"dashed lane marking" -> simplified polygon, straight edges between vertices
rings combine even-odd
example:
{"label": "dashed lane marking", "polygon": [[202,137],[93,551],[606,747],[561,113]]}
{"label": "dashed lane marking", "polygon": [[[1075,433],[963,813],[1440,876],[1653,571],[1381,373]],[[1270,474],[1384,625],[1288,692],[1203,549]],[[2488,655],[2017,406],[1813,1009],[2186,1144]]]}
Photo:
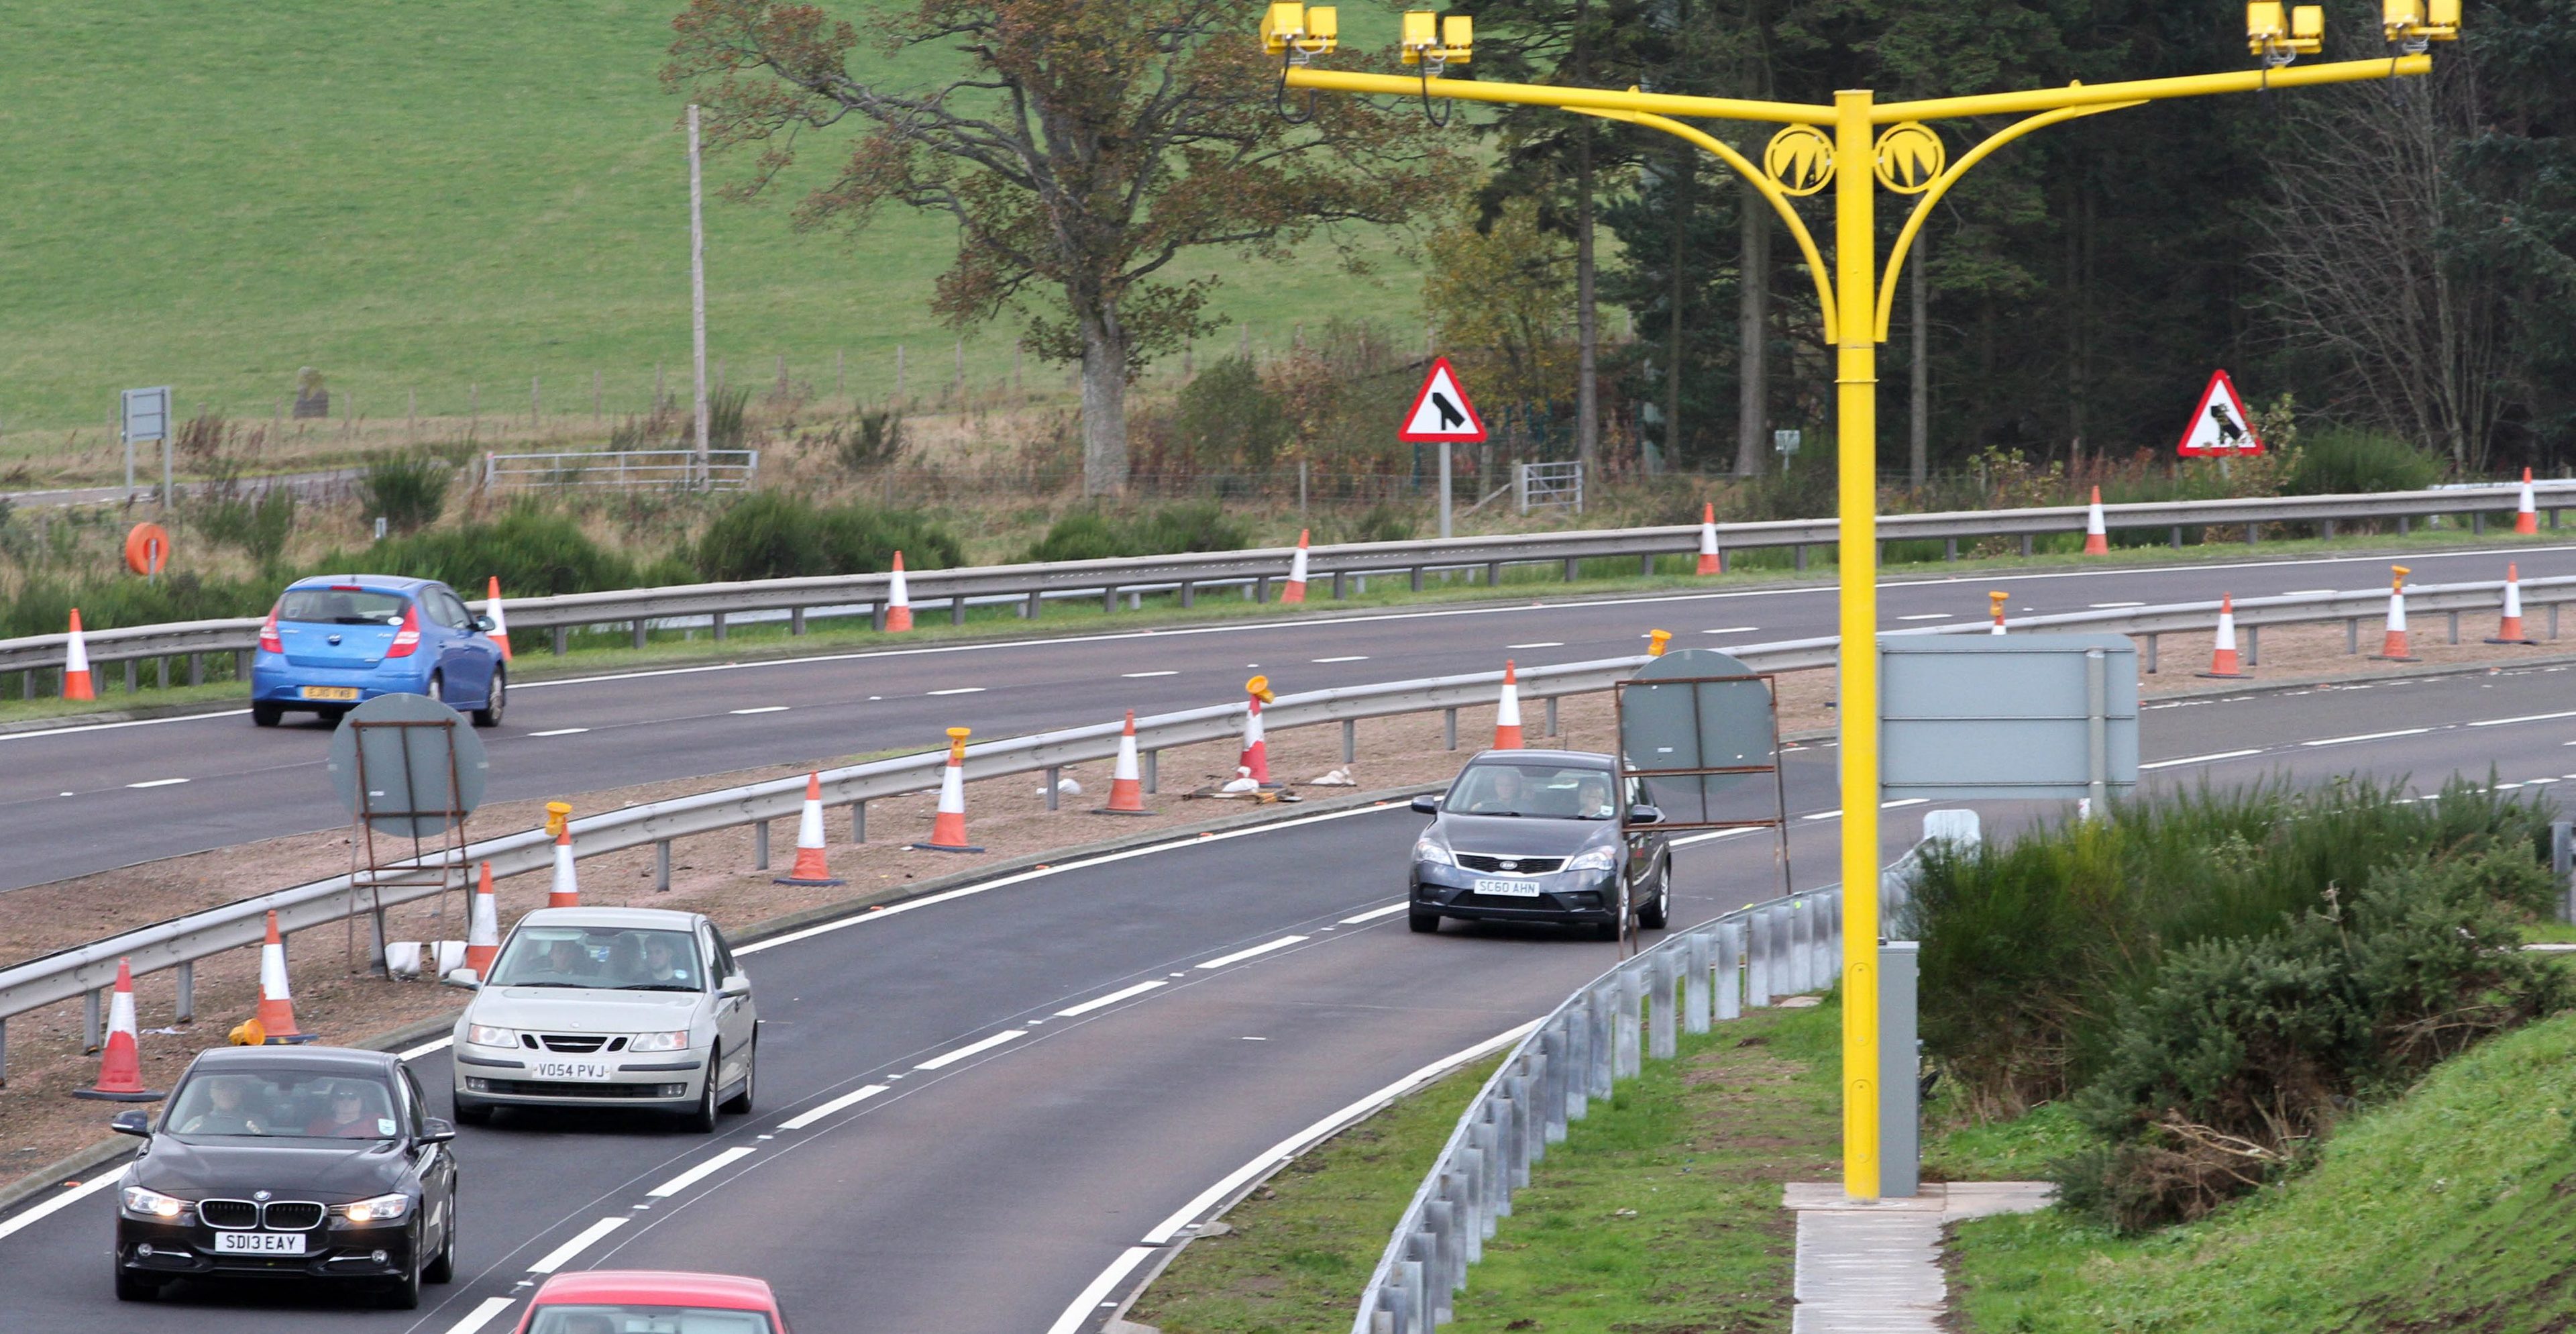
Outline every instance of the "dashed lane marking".
{"label": "dashed lane marking", "polygon": [[918,1063],[913,1069],[926,1071],[940,1069],[1026,1036],[1025,1030],[1006,1030],[1006,1031]]}
{"label": "dashed lane marking", "polygon": [[1303,935],[1289,935],[1255,946],[1200,963],[1195,966],[1202,970],[1219,968],[1307,941],[1310,937]]}
{"label": "dashed lane marking", "polygon": [[842,1095],[781,1123],[781,1130],[800,1130],[859,1103],[888,1091],[887,1085],[871,1084]]}
{"label": "dashed lane marking", "polygon": [[755,1152],[754,1147],[738,1146],[723,1151],[653,1188],[647,1192],[648,1197],[661,1198],[675,1195],[708,1176]]}
{"label": "dashed lane marking", "polygon": [[629,1219],[625,1216],[611,1216],[600,1219],[529,1267],[532,1273],[553,1273],[588,1248],[626,1224]]}
{"label": "dashed lane marking", "polygon": [[1053,1017],[1066,1018],[1077,1017],[1169,985],[1168,981],[1154,978],[1055,1012]]}

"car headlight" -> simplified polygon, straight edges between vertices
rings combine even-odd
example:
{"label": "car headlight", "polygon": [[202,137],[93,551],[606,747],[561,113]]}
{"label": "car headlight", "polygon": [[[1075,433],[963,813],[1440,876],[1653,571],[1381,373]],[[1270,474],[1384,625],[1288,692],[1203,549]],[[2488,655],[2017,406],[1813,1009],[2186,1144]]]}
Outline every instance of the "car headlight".
{"label": "car headlight", "polygon": [[1572,871],[1609,871],[1615,869],[1618,863],[1618,854],[1613,848],[1599,847],[1581,852],[1568,861],[1565,869]]}
{"label": "car headlight", "polygon": [[136,1186],[128,1186],[121,1189],[124,1208],[129,1212],[166,1219],[178,1219],[189,1207],[189,1202]]}
{"label": "car headlight", "polygon": [[1455,867],[1455,861],[1450,851],[1442,842],[1426,834],[1416,842],[1413,855],[1416,861]]}
{"label": "car headlight", "polygon": [[338,1206],[333,1210],[352,1223],[368,1224],[399,1220],[407,1214],[410,1206],[409,1196],[399,1193],[393,1193]]}
{"label": "car headlight", "polygon": [[670,1032],[660,1032],[640,1034],[631,1039],[627,1049],[632,1052],[664,1052],[685,1050],[689,1047],[691,1034],[686,1030]]}
{"label": "car headlight", "polygon": [[470,1044],[487,1046],[516,1047],[520,1045],[516,1032],[509,1028],[478,1024],[469,1024],[466,1038]]}

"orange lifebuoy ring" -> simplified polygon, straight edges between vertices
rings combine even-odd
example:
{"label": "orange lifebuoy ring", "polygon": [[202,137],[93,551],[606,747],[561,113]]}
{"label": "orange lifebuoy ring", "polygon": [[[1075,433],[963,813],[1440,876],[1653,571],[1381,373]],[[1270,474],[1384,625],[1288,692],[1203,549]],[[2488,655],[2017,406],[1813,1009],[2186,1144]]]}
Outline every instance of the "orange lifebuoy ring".
{"label": "orange lifebuoy ring", "polygon": [[124,547],[124,557],[129,569],[136,574],[153,576],[165,570],[171,551],[170,534],[159,524],[146,522],[137,525],[129,532]]}

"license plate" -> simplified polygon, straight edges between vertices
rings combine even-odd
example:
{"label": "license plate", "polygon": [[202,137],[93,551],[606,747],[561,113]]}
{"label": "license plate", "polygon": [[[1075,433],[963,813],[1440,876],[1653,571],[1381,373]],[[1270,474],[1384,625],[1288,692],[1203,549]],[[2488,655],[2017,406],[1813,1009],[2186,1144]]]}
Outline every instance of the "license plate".
{"label": "license plate", "polygon": [[613,1075],[608,1062],[589,1061],[541,1060],[534,1063],[535,1072],[539,1079],[561,1081],[608,1081]]}
{"label": "license plate", "polygon": [[306,1250],[306,1236],[300,1233],[219,1231],[215,1234],[213,1250],[222,1254],[303,1255]]}
{"label": "license plate", "polygon": [[1473,881],[1473,891],[1481,895],[1523,898],[1537,898],[1542,891],[1533,880],[1480,879]]}
{"label": "license plate", "polygon": [[359,699],[361,692],[359,688],[347,687],[305,686],[300,689],[301,698],[312,700],[346,701]]}

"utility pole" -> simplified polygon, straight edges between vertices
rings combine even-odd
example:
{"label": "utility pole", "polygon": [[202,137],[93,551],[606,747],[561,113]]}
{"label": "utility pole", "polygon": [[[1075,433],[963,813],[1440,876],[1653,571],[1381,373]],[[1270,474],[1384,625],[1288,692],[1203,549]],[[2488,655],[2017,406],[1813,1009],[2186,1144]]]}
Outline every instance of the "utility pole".
{"label": "utility pole", "polygon": [[710,416],[706,367],[706,332],[701,158],[700,145],[700,107],[691,103],[687,112],[694,396],[694,481],[702,485],[708,479],[710,464]]}

